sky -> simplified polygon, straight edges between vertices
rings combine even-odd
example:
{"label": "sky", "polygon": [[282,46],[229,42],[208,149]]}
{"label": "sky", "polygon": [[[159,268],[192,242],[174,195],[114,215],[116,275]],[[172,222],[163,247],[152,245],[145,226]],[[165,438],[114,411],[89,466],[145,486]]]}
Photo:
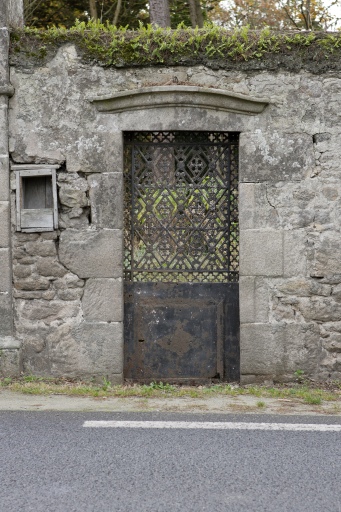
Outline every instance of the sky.
{"label": "sky", "polygon": [[[336,5],[330,10],[333,15],[339,18],[341,18],[341,0],[339,0],[337,5]],[[338,27],[341,27],[341,23],[339,20]],[[325,4],[328,5],[328,4],[329,3]]]}

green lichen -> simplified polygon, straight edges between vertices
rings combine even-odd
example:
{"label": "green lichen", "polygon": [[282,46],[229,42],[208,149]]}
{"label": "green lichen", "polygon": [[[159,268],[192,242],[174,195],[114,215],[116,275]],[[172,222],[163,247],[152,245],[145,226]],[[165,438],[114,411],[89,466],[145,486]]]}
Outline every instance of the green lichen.
{"label": "green lichen", "polygon": [[341,48],[341,33],[301,32],[271,32],[268,28],[261,31],[252,31],[246,26],[232,32],[214,25],[207,26],[203,29],[191,29],[181,25],[175,30],[141,26],[135,31],[90,21],[89,23],[77,22],[75,26],[69,29],[52,27],[46,30],[28,28],[13,31],[11,39],[11,53],[14,64],[18,61],[22,64],[25,59],[40,63],[64,44],[74,44],[84,61],[107,67],[196,64],[203,63],[217,67],[232,67],[237,64],[253,63],[255,68],[268,67],[303,67],[308,64],[315,69],[330,69],[340,66]]}

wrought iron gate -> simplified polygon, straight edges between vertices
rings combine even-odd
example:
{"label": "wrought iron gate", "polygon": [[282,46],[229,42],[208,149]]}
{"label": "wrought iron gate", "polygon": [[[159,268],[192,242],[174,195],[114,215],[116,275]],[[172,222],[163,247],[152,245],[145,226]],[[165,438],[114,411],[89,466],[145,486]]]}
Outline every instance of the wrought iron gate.
{"label": "wrought iron gate", "polygon": [[139,381],[155,379],[171,380],[219,378],[225,380],[239,379],[239,314],[238,291],[239,247],[238,214],[238,134],[221,132],[126,132],[125,137],[125,254],[124,267],[125,289],[125,377]]}

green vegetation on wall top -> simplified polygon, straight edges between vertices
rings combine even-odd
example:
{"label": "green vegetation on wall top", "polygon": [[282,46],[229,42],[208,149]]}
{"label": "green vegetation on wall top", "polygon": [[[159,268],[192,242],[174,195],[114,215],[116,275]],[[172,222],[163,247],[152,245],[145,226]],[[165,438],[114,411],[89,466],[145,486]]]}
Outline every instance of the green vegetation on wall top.
{"label": "green vegetation on wall top", "polygon": [[133,31],[126,28],[117,28],[113,25],[90,21],[91,22],[77,22],[75,26],[69,29],[52,27],[46,30],[37,29],[28,27],[20,30],[13,30],[11,37],[11,57],[13,65],[38,64],[48,59],[64,44],[75,44],[83,61],[107,67],[116,67],[158,65],[204,64],[214,67],[231,68],[236,67],[260,69],[284,67],[290,69],[309,68],[314,72],[322,72],[328,70],[341,68],[341,33],[303,32],[273,32],[266,28],[261,31],[252,31],[247,27],[237,29],[232,32],[215,25],[207,26],[203,29],[192,29],[180,25],[176,30],[164,29],[141,25],[139,30]]}

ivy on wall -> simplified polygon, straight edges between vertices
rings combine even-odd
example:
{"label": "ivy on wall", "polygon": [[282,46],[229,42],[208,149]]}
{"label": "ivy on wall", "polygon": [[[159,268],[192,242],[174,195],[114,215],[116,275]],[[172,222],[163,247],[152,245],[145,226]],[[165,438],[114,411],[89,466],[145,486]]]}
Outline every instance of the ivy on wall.
{"label": "ivy on wall", "polygon": [[237,67],[259,69],[271,69],[282,67],[296,70],[302,67],[309,68],[315,73],[335,69],[341,69],[341,33],[303,32],[273,32],[266,28],[261,31],[252,31],[247,27],[237,29],[232,32],[220,27],[212,25],[201,29],[192,29],[179,25],[176,30],[156,28],[150,25],[146,27],[141,25],[139,29],[135,31],[91,21],[89,22],[77,22],[75,26],[69,29],[52,27],[46,30],[37,29],[28,27],[20,30],[13,30],[11,34],[11,59],[13,65],[38,64],[49,59],[61,45],[73,43],[78,49],[80,55],[84,61],[107,67],[124,67],[129,66],[198,64],[202,63],[215,68],[232,68]]}

